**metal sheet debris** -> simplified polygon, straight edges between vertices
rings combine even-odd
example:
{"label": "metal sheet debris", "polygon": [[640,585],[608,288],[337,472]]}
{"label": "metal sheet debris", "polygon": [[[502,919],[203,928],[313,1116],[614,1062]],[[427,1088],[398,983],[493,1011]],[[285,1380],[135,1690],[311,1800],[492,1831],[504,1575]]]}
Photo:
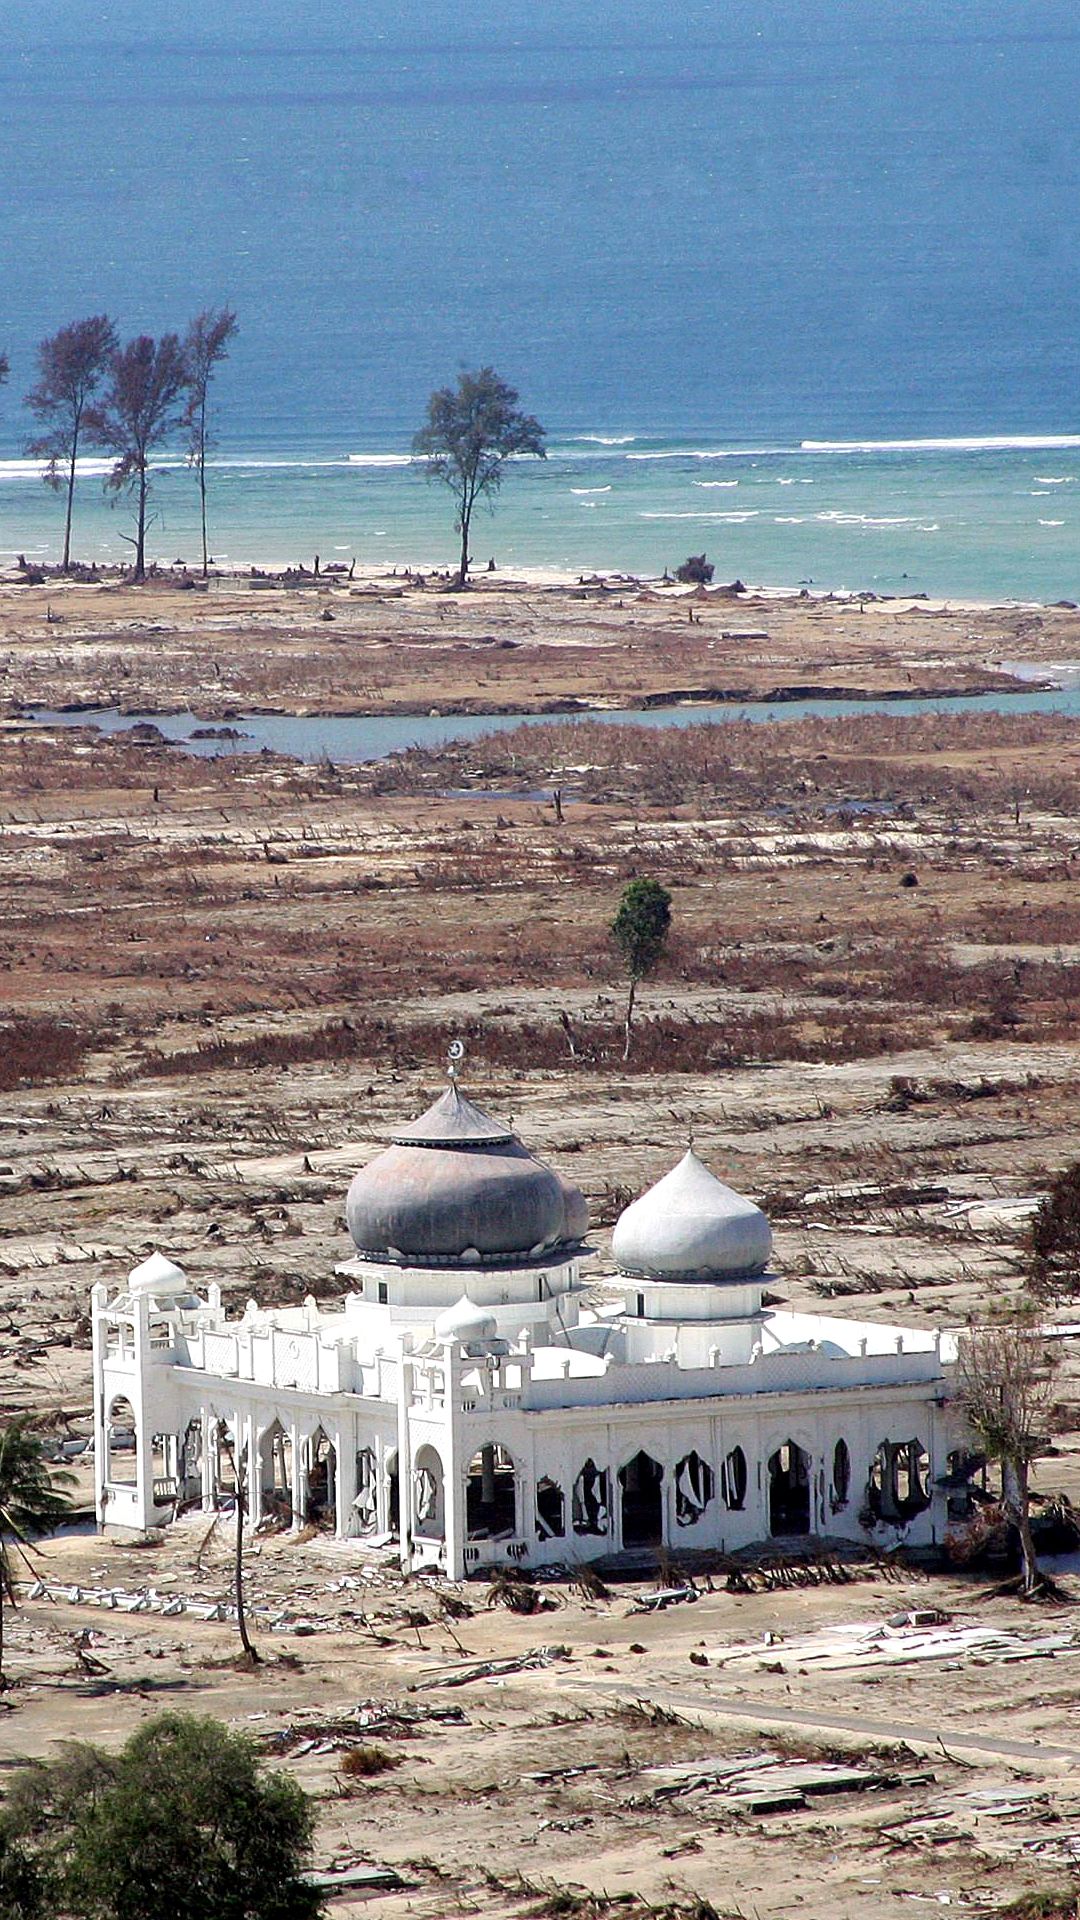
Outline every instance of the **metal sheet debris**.
{"label": "metal sheet debris", "polygon": [[966,1621],[921,1624],[866,1621],[824,1627],[808,1635],[788,1638],[771,1633],[764,1641],[739,1643],[710,1650],[705,1657],[710,1666],[773,1672],[836,1672],[878,1668],[924,1661],[957,1660],[1001,1664],[1080,1653],[1080,1635],[1073,1631],[1013,1630]]}

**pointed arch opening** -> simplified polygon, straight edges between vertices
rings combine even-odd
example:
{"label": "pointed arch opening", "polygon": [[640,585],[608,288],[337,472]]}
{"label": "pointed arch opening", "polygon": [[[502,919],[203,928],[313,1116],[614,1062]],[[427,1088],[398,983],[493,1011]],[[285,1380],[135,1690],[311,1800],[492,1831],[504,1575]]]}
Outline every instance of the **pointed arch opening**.
{"label": "pointed arch opening", "polygon": [[336,1506],[337,1455],[335,1445],[320,1425],[307,1443],[307,1485],[305,1518],[309,1523],[317,1525],[323,1524],[334,1515]]}
{"label": "pointed arch opening", "polygon": [[378,1478],[376,1457],[373,1447],[363,1447],[357,1450],[355,1458],[355,1479],[356,1491],[353,1504],[355,1530],[361,1534],[376,1532],[378,1525]]}
{"label": "pointed arch opening", "polygon": [[516,1532],[517,1506],[516,1474],[512,1458],[504,1446],[489,1442],[477,1451],[469,1463],[466,1476],[466,1527],[468,1540],[499,1539],[511,1536]]}
{"label": "pointed arch opening", "polygon": [[622,1539],[623,1547],[634,1548],[660,1545],[663,1539],[663,1467],[642,1449],[619,1472],[621,1499]]}
{"label": "pointed arch opening", "polygon": [[445,1536],[444,1497],[444,1477],[442,1459],[431,1445],[423,1445],[415,1456],[413,1472],[413,1532],[417,1538],[442,1540]]}
{"label": "pointed arch opening", "polygon": [[768,1460],[770,1533],[775,1537],[809,1534],[811,1530],[811,1456],[795,1440],[788,1438]]}
{"label": "pointed arch opening", "polygon": [[607,1469],[599,1469],[590,1456],[585,1463],[574,1481],[571,1504],[572,1524],[575,1535],[605,1537],[611,1532],[611,1512],[610,1479]]}
{"label": "pointed arch opening", "polygon": [[676,1522],[681,1528],[698,1525],[715,1496],[715,1479],[711,1466],[694,1450],[677,1463],[675,1470],[675,1488]]}
{"label": "pointed arch opening", "polygon": [[538,1539],[563,1538],[566,1532],[565,1497],[562,1487],[551,1478],[544,1476],[536,1484],[536,1529]]}
{"label": "pointed arch opening", "polygon": [[259,1442],[260,1503],[263,1516],[286,1525],[290,1524],[293,1516],[293,1470],[291,1438],[279,1420],[275,1419],[263,1433]]}
{"label": "pointed arch opening", "polygon": [[136,1421],[132,1404],[126,1396],[118,1395],[110,1402],[106,1426],[107,1452],[107,1479],[110,1484],[118,1486],[135,1485],[138,1475],[138,1450]]}
{"label": "pointed arch opening", "polygon": [[748,1470],[745,1452],[741,1446],[736,1445],[726,1455],[721,1467],[721,1487],[724,1504],[730,1511],[742,1511],[745,1507],[748,1485]]}

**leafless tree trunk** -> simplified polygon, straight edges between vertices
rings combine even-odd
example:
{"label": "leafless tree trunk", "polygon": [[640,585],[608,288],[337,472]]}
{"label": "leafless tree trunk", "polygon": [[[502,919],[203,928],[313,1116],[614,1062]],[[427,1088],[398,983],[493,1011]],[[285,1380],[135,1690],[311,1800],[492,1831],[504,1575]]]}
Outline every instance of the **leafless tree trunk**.
{"label": "leafless tree trunk", "polygon": [[244,1456],[239,1446],[230,1441],[226,1424],[221,1422],[218,1430],[219,1442],[228,1451],[233,1468],[235,1500],[234,1587],[239,1635],[243,1651],[249,1663],[254,1666],[261,1663],[261,1657],[251,1641],[247,1627],[243,1570],[243,1539],[244,1521],[247,1508]]}
{"label": "leafless tree trunk", "polygon": [[636,976],[632,974],[630,978],[627,1005],[625,1017],[625,1040],[623,1058],[624,1062],[628,1061],[630,1056],[632,1040],[632,1024],[636,998],[637,980]]}
{"label": "leafless tree trunk", "polygon": [[1003,1507],[1016,1528],[1020,1541],[1024,1594],[1035,1594],[1042,1584],[1030,1526],[1030,1471],[1032,1463],[1046,1450],[1049,1416],[1054,1394],[1054,1375],[1061,1356],[1050,1350],[1035,1324],[988,1322],[973,1328],[961,1338],[956,1375],[958,1390],[970,1427],[982,1442],[988,1457],[1000,1463]]}

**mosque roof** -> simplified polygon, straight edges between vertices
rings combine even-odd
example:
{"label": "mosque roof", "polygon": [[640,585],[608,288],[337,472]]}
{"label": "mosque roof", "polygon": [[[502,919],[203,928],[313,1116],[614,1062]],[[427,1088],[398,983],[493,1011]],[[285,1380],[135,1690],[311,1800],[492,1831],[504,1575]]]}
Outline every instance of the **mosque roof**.
{"label": "mosque roof", "polygon": [[612,1253],[620,1270],[633,1277],[694,1282],[739,1281],[754,1277],[765,1269],[773,1247],[769,1222],[759,1207],[717,1179],[691,1149],[678,1165],[625,1210],[614,1227]]}
{"label": "mosque roof", "polygon": [[390,1145],[352,1178],[346,1204],[347,1223],[359,1258],[381,1263],[475,1267],[537,1263],[569,1255],[588,1229],[587,1205],[579,1190],[533,1156],[506,1126],[492,1119],[451,1085],[422,1117],[393,1131]]}

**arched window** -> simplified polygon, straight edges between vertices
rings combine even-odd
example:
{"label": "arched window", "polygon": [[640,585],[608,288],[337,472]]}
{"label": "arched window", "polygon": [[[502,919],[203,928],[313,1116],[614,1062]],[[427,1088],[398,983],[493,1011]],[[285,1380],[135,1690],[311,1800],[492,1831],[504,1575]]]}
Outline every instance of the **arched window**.
{"label": "arched window", "polygon": [[770,1533],[774,1536],[807,1535],[811,1529],[811,1461],[809,1453],[790,1437],[768,1460]]}
{"label": "arched window", "polygon": [[610,1533],[610,1484],[607,1469],[599,1470],[593,1460],[589,1457],[575,1480],[572,1495],[572,1523],[575,1534],[605,1536]]}
{"label": "arched window", "polygon": [[377,1528],[377,1470],[375,1453],[371,1447],[365,1447],[357,1450],[355,1462],[356,1493],[353,1504],[359,1533],[372,1532]]}
{"label": "arched window", "polygon": [[536,1489],[536,1530],[539,1540],[565,1537],[565,1498],[562,1488],[554,1480],[545,1476],[538,1481]]}
{"label": "arched window", "polygon": [[748,1483],[747,1459],[741,1446],[735,1446],[726,1456],[721,1467],[721,1485],[724,1504],[730,1511],[744,1510]]}
{"label": "arched window", "polygon": [[841,1437],[836,1442],[833,1453],[832,1480],[830,1502],[833,1513],[839,1511],[847,1505],[849,1500],[851,1471],[850,1454],[846,1441]]}
{"label": "arched window", "polygon": [[882,1441],[876,1450],[867,1484],[867,1503],[871,1525],[877,1519],[889,1524],[905,1524],[930,1506],[930,1465],[928,1453],[919,1439],[903,1442]]}
{"label": "arched window", "polygon": [[702,1518],[714,1496],[715,1482],[711,1466],[694,1450],[676,1464],[675,1472],[676,1521],[680,1527],[695,1526]]}
{"label": "arched window", "polygon": [[418,1537],[440,1539],[444,1537],[444,1488],[442,1463],[439,1454],[430,1446],[423,1446],[418,1451],[415,1459],[413,1483],[414,1530]]}

